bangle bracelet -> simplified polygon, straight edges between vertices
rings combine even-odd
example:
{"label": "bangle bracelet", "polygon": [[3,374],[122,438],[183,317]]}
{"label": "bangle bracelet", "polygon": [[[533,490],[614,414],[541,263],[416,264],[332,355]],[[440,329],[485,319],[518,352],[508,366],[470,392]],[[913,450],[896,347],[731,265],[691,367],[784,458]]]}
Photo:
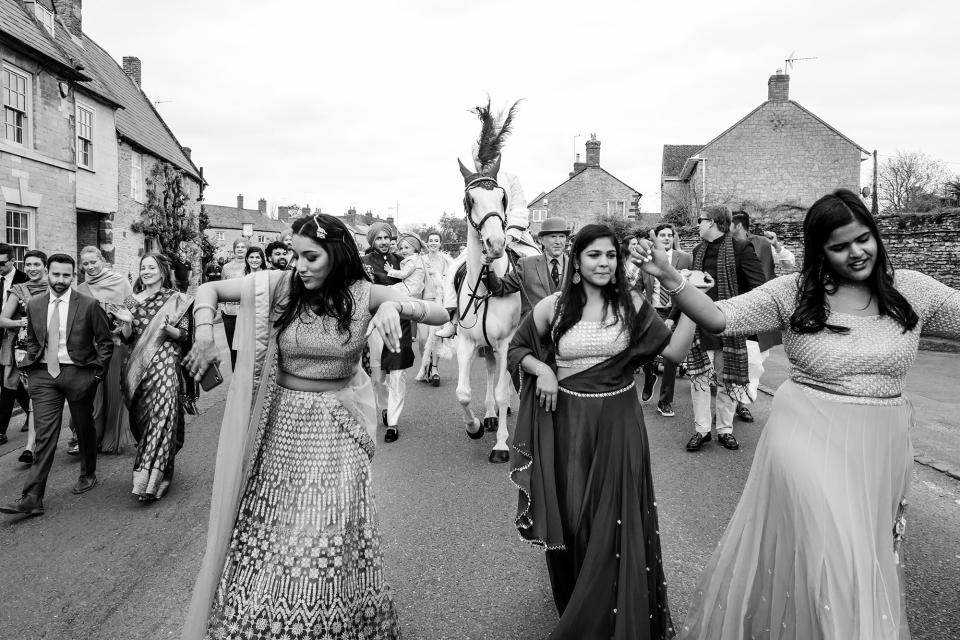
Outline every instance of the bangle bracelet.
{"label": "bangle bracelet", "polygon": [[687,284],[687,279],[682,277],[680,285],[673,289],[668,289],[664,287],[663,292],[672,297],[678,294],[683,291]]}
{"label": "bangle bracelet", "polygon": [[206,325],[212,326],[215,324],[211,321],[208,321],[204,322],[195,322],[193,326],[198,327]]}
{"label": "bangle bracelet", "polygon": [[210,309],[215,315],[216,311],[216,306],[209,304],[204,304],[200,304],[196,304],[195,303],[193,313],[195,317],[199,310],[206,309]]}

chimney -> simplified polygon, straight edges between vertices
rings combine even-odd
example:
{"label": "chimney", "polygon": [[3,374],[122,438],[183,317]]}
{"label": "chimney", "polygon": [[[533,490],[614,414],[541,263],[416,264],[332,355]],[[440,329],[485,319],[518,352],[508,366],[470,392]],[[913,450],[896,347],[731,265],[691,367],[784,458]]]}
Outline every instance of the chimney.
{"label": "chimney", "polygon": [[68,30],[74,35],[78,37],[82,36],[82,29],[81,8],[82,0],[53,0],[54,9]]}
{"label": "chimney", "polygon": [[242,194],[238,194],[237,199],[237,208],[239,209],[243,209],[244,207],[244,199]]}
{"label": "chimney", "polygon": [[789,100],[789,75],[783,73],[781,69],[778,69],[775,75],[771,76],[768,81],[768,101],[785,101]]}
{"label": "chimney", "polygon": [[266,215],[267,211],[267,202],[265,199],[261,198],[258,202],[258,210],[259,210],[261,214]]}
{"label": "chimney", "polygon": [[184,153],[188,159],[191,159],[192,149],[189,147],[182,147],[182,149]]}
{"label": "chimney", "polygon": [[[124,73],[130,77],[139,88],[141,86],[142,70],[141,60],[137,57],[129,56],[124,56],[122,59]],[[76,1],[79,6],[79,0],[76,0]]]}
{"label": "chimney", "polygon": [[600,157],[600,141],[597,140],[595,134],[591,134],[591,138],[585,143],[586,151],[586,166],[599,167],[600,165],[599,159]]}

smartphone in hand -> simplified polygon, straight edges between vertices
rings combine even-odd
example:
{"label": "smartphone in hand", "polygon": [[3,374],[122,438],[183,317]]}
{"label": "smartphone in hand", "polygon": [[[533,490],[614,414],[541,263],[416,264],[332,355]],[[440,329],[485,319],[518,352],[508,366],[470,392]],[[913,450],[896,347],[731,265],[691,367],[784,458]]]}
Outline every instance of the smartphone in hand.
{"label": "smartphone in hand", "polygon": [[200,380],[200,385],[203,391],[209,392],[223,382],[223,378],[217,363],[213,362],[206,370]]}

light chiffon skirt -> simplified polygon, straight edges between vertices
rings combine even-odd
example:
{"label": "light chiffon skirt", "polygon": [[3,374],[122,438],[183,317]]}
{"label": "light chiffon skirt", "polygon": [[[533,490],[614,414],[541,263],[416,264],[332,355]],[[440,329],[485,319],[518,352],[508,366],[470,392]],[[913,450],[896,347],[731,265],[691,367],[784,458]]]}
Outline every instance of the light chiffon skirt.
{"label": "light chiffon skirt", "polygon": [[908,640],[902,569],[898,552],[913,456],[909,433],[913,410],[906,400],[855,399],[825,394],[787,381],[777,390],[770,417],[758,444],[753,465],[734,515],[700,578],[689,613],[680,630],[680,639],[875,640]]}

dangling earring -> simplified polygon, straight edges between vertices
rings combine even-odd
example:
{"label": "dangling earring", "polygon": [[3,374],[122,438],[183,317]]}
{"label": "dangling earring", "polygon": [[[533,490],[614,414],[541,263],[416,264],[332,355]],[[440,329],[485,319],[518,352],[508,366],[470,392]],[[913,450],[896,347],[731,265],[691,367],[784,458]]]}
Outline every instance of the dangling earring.
{"label": "dangling earring", "polygon": [[579,271],[580,270],[575,270],[573,275],[571,281],[574,284],[579,284],[581,281],[581,277]]}

